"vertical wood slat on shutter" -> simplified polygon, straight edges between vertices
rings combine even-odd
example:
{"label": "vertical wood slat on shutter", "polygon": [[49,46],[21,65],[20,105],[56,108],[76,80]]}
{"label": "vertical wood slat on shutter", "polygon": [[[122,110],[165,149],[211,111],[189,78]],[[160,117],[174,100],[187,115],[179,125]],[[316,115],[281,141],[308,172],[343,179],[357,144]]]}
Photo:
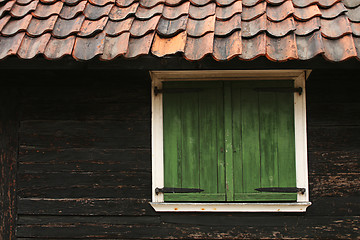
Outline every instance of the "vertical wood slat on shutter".
{"label": "vertical wood slat on shutter", "polygon": [[[218,83],[210,83],[212,84],[201,83],[202,91],[191,91],[179,93],[168,93],[164,92],[164,151],[165,185],[167,187],[198,188],[205,189],[200,193],[164,193],[165,201],[225,201],[224,183],[225,184],[223,167],[219,166],[219,161],[223,166],[224,157],[220,150],[223,143],[223,118],[222,90]],[[200,83],[174,83],[166,83],[165,87],[182,88],[187,88],[196,87]],[[174,161],[174,158],[170,156],[175,148],[173,145],[178,143],[174,138],[181,139],[180,143],[176,149],[181,155],[176,166],[169,161]],[[179,170],[173,168],[181,168],[182,172],[180,181],[167,181],[168,176],[172,180]],[[171,114],[179,115],[180,121],[175,120],[176,123],[172,122],[175,117]],[[172,103],[165,103],[165,101],[172,101]],[[177,183],[177,186],[171,185],[167,185]],[[176,108],[176,110],[167,108]]]}

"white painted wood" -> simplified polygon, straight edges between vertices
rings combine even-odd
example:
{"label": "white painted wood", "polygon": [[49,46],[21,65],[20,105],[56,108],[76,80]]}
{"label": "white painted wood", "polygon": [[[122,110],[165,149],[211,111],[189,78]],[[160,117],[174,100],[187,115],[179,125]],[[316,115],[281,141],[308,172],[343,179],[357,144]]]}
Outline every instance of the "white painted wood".
{"label": "white painted wood", "polygon": [[309,202],[281,203],[164,203],[150,202],[151,206],[158,212],[305,212],[308,206],[312,204]]}
{"label": "white painted wood", "polygon": [[162,93],[155,96],[154,92],[154,88],[157,87],[160,89],[162,88],[162,82],[160,81],[150,72],[152,80],[152,86],[151,90],[152,100],[152,202],[163,202],[164,198],[163,193],[156,194],[154,190],[158,187],[160,188],[164,187],[164,182],[163,149],[163,116]]}
{"label": "white painted wood", "polygon": [[[307,151],[306,118],[306,99],[305,82],[312,70],[212,70],[210,71],[151,71],[150,75],[152,79],[152,168],[152,205],[156,211],[200,211],[251,212],[304,212],[310,204],[309,199],[308,176]],[[162,82],[167,81],[211,81],[213,80],[255,80],[294,80],[294,87],[302,87],[303,91],[301,95],[294,93],[294,100],[295,138],[296,170],[296,181],[297,187],[306,189],[305,195],[298,193],[297,203],[164,203],[163,193],[155,194],[155,188],[164,186],[163,146],[163,117],[162,94],[154,95],[154,87],[162,88]]]}
{"label": "white painted wood", "polygon": [[305,194],[298,194],[297,201],[309,201],[308,175],[307,150],[307,144],[306,121],[306,93],[305,82],[306,74],[305,72],[296,78],[294,83],[295,87],[300,87],[304,90],[301,95],[297,94],[294,94],[294,109],[295,131],[295,144],[296,152],[295,150],[296,158],[296,179],[297,187],[306,189]]}

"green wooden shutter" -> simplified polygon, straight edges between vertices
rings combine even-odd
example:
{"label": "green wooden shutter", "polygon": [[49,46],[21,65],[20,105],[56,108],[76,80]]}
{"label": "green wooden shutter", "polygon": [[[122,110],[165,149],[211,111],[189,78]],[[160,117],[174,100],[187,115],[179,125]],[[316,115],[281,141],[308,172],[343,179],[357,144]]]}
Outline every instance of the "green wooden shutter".
{"label": "green wooden shutter", "polygon": [[296,187],[295,160],[294,125],[294,110],[293,93],[289,92],[264,92],[256,90],[256,88],[281,87],[293,87],[293,81],[243,81],[232,83],[232,101],[233,143],[234,201],[295,201],[297,193],[261,193],[255,190],[256,188],[267,187]]}
{"label": "green wooden shutter", "polygon": [[[254,188],[267,187],[296,187],[295,161],[293,93],[275,92],[259,92],[254,88],[265,87],[293,87],[293,81],[233,81],[231,82],[164,82],[163,104],[164,120],[164,171],[165,187],[190,188],[202,188],[205,192],[197,193],[165,193],[165,201],[296,201],[296,193],[259,193]],[[166,89],[181,89],[181,91],[166,91]]]}
{"label": "green wooden shutter", "polygon": [[[223,100],[221,82],[181,82],[166,82],[163,87],[164,91],[163,95],[164,153],[164,183],[165,187],[187,188],[199,188],[205,190],[200,193],[167,193],[164,195],[165,201],[225,201],[224,153],[221,151],[224,147],[223,130]],[[166,92],[166,89],[183,89],[179,92]]]}

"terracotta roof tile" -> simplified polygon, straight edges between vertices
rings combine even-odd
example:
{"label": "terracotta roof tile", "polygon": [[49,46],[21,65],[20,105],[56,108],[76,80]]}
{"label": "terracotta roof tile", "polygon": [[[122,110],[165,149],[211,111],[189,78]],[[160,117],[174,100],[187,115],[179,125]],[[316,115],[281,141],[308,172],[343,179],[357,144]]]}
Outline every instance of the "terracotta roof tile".
{"label": "terracotta roof tile", "polygon": [[342,0],[319,0],[318,3],[321,7],[326,8],[328,8],[332,6],[341,1]]}
{"label": "terracotta roof tile", "polygon": [[32,0],[16,0],[16,3],[20,5],[25,5],[29,4]]}
{"label": "terracotta roof tile", "polygon": [[[351,27],[353,32],[353,35],[356,36],[360,37],[360,23],[350,22]],[[1,26],[0,28],[1,30]]]}
{"label": "terracotta roof tile", "polygon": [[47,33],[35,38],[31,37],[25,35],[25,36],[23,40],[17,53],[20,58],[26,59],[30,59],[35,57],[36,55],[44,53],[47,44],[51,36],[51,33]]}
{"label": "terracotta roof tile", "polygon": [[267,26],[267,21],[266,16],[264,13],[262,16],[253,20],[249,21],[242,21],[242,36],[245,37],[252,37],[259,33],[259,32],[264,31],[267,29],[266,24]]}
{"label": "terracotta roof tile", "polygon": [[52,33],[54,37],[63,38],[68,37],[69,35],[80,32],[81,27],[85,18],[83,15],[79,16],[79,17],[69,20],[58,18],[58,20],[57,20]]}
{"label": "terracotta roof tile", "polygon": [[22,33],[20,33],[10,37],[6,37],[0,36],[0,59],[2,59],[8,56],[16,54],[19,48],[25,34],[23,31]]}
{"label": "terracotta roof tile", "polygon": [[243,7],[251,7],[256,5],[261,2],[264,2],[264,0],[244,0],[242,1]]}
{"label": "terracotta roof tile", "polygon": [[288,0],[266,0],[269,4],[274,5],[280,5],[286,1]]}
{"label": "terracotta roof tile", "polygon": [[311,33],[315,31],[320,29],[320,17],[314,17],[307,21],[297,21],[295,20],[296,29],[295,31],[296,35],[306,35]]}
{"label": "terracotta roof tile", "polygon": [[301,21],[303,21],[308,20],[316,16],[321,16],[321,12],[317,5],[310,5],[310,6],[302,8],[295,8],[294,15],[295,18]]}
{"label": "terracotta roof tile", "polygon": [[179,52],[184,52],[187,36],[186,32],[182,32],[170,38],[163,38],[157,34],[155,36],[151,51],[155,56],[162,57],[166,55],[175,54]]}
{"label": "terracotta roof tile", "polygon": [[85,38],[77,37],[74,46],[73,52],[72,54],[75,59],[82,60],[89,60],[95,57],[95,56],[103,53],[105,36],[105,33],[101,32],[95,36],[89,38]]}
{"label": "terracotta roof tile", "polygon": [[207,17],[215,15],[216,4],[214,3],[210,3],[208,4],[200,7],[192,5],[190,5],[189,10],[189,14],[190,18],[199,20],[207,18]]}
{"label": "terracotta roof tile", "polygon": [[292,18],[286,18],[286,19],[280,22],[276,22],[268,21],[267,24],[267,32],[271,35],[277,37],[282,37],[289,33],[289,32],[293,32],[296,28],[295,26],[294,19]]}
{"label": "terracotta roof tile", "polygon": [[201,59],[206,56],[204,55],[211,54],[213,51],[214,34],[215,33],[211,32],[199,38],[195,38],[188,36],[187,41],[185,47],[184,57],[189,60],[197,60]]}
{"label": "terracotta roof tile", "polygon": [[262,55],[274,61],[285,61],[291,59],[307,60],[321,54],[331,61],[340,61],[353,57],[360,59],[360,0],[81,0],[14,0],[0,1],[0,54],[1,58],[14,54],[27,59],[43,53],[45,58],[54,59],[71,54],[75,59],[86,60],[97,56],[103,60],[110,60],[120,56],[131,58],[146,54],[150,54],[160,57],[167,55],[182,54],[187,60],[199,60],[207,54],[220,61],[225,61],[236,56],[244,60],[250,60]]}
{"label": "terracotta roof tile", "polygon": [[357,7],[353,9],[348,9],[348,12],[346,13],[349,19],[354,22],[360,22],[360,6]]}
{"label": "terracotta roof tile", "polygon": [[323,9],[321,9],[322,17],[323,18],[330,19],[334,18],[347,11],[347,10],[341,2],[339,3],[338,3],[329,8]]}
{"label": "terracotta roof tile", "polygon": [[183,15],[187,15],[189,12],[189,10],[190,2],[185,2],[181,4],[181,5],[173,7],[169,6],[165,6],[162,13],[162,16],[167,19],[174,19],[178,18]]}
{"label": "terracotta roof tile", "polygon": [[309,35],[305,36],[297,36],[296,39],[297,46],[299,59],[304,60],[306,60],[314,57],[319,54],[324,52],[324,48],[320,31],[316,31]]}
{"label": "terracotta roof tile", "polygon": [[216,20],[215,25],[215,35],[220,36],[224,36],[234,32],[241,29],[241,14],[236,14],[230,19],[226,21],[218,20]]}
{"label": "terracotta roof tile", "polygon": [[54,15],[45,20],[44,20],[33,18],[32,19],[27,29],[27,31],[28,35],[35,37],[42,35],[43,33],[52,31],[56,22],[58,16]]}
{"label": "terracotta roof tile", "polygon": [[232,4],[236,1],[241,1],[239,0],[216,0],[216,4],[219,6],[227,6]]}
{"label": "terracotta roof tile", "polygon": [[264,55],[266,54],[266,33],[261,33],[252,38],[243,38],[242,41],[242,52],[240,56],[239,54],[240,59],[247,60],[251,60]]}
{"label": "terracotta roof tile", "polygon": [[344,0],[342,1],[344,5],[348,8],[354,8],[358,6],[360,6],[360,0]]}
{"label": "terracotta roof tile", "polygon": [[346,35],[343,37],[338,39],[332,40],[324,38],[323,37],[324,48],[325,50],[324,57],[331,61],[342,61],[347,59],[353,57],[357,56],[357,54],[354,43],[353,38],[351,35]]}
{"label": "terracotta roof tile", "polygon": [[16,4],[15,3],[10,12],[10,14],[13,16],[18,18],[23,17],[29,13],[30,12],[35,10],[37,6],[38,2],[38,0],[34,1],[33,1],[27,5],[22,5]]}
{"label": "terracotta roof tile", "polygon": [[136,12],[135,15],[137,18],[142,19],[144,20],[149,19],[156,15],[160,15],[162,13],[164,6],[164,4],[160,4],[152,8],[148,9],[149,8],[144,8],[140,6],[138,7]]}
{"label": "terracotta roof tile", "polygon": [[64,5],[60,13],[60,17],[64,19],[71,19],[75,17],[81,13],[82,13],[85,8],[87,1],[85,0],[81,1],[77,4],[78,5],[72,6]]}
{"label": "terracotta roof tile", "polygon": [[137,57],[141,55],[145,55],[149,54],[150,50],[153,40],[155,33],[156,32],[152,32],[140,38],[130,38],[128,46],[128,50],[125,56],[127,58],[132,58]]}
{"label": "terracotta roof tile", "polygon": [[176,6],[180,4],[186,0],[165,0],[165,4],[169,6]]}
{"label": "terracotta roof tile", "polygon": [[108,16],[110,11],[113,6],[114,5],[109,4],[105,6],[98,6],[88,3],[85,8],[84,13],[84,14],[87,19],[93,20],[97,20],[103,17]]}
{"label": "terracotta roof tile", "polygon": [[111,3],[115,3],[115,0],[89,0],[89,2],[93,5],[100,6],[104,6]]}
{"label": "terracotta roof tile", "polygon": [[254,6],[250,7],[243,7],[242,10],[242,20],[249,21],[257,18],[262,15],[266,12],[266,3],[267,2],[263,1]]}
{"label": "terracotta roof tile", "polygon": [[70,36],[64,39],[60,39],[52,37],[51,38],[48,43],[45,50],[44,54],[47,59],[58,59],[66,55],[71,55],[75,41],[75,36]]}
{"label": "terracotta roof tile", "polygon": [[120,7],[127,7],[134,3],[134,2],[138,2],[138,0],[116,0],[115,4]]}
{"label": "terracotta roof tile", "polygon": [[109,18],[114,21],[117,21],[122,20],[126,18],[131,15],[135,15],[135,13],[140,3],[136,2],[131,5],[127,7],[122,7],[114,6],[111,10],[109,14]]}
{"label": "terracotta roof tile", "polygon": [[63,2],[59,1],[55,3],[50,5],[46,5],[41,3],[38,4],[36,10],[31,14],[34,16],[38,18],[47,18],[52,15],[58,15],[60,12],[63,6]]}
{"label": "terracotta roof tile", "polygon": [[131,18],[128,18],[119,22],[109,20],[104,30],[105,32],[108,36],[117,36],[125,32],[129,32],[129,31],[134,20],[134,17],[129,17]]}
{"label": "terracotta roof tile", "polygon": [[128,47],[129,40],[130,36],[130,32],[125,32],[115,37],[106,36],[104,46],[103,54],[101,56],[100,54],[100,59],[105,60],[111,60],[121,55],[122,55],[126,54]]}
{"label": "terracotta roof tile", "polygon": [[168,37],[176,35],[180,32],[185,30],[187,25],[188,20],[188,16],[186,15],[184,15],[179,18],[174,20],[170,20],[162,18],[160,20],[156,30],[157,30],[158,33],[163,36],[168,36]]}
{"label": "terracotta roof tile", "polygon": [[289,0],[287,1],[286,1],[280,5],[276,6],[268,5],[266,11],[268,19],[272,21],[281,21],[283,20],[293,13],[294,13],[294,8],[292,2]]}
{"label": "terracotta roof tile", "polygon": [[161,3],[165,3],[165,0],[140,0],[140,5],[143,7],[148,8],[152,8],[157,5]]}
{"label": "terracotta roof tile", "polygon": [[141,20],[135,19],[130,29],[130,32],[132,36],[139,37],[146,35],[150,32],[154,31],[160,19],[160,16],[158,15],[156,16],[155,16],[149,20]]}
{"label": "terracotta roof tile", "polygon": [[82,25],[79,34],[78,32],[78,36],[84,37],[93,35],[98,32],[101,32],[104,28],[108,20],[108,17],[104,17],[96,21],[85,19],[85,20]]}
{"label": "terracotta roof tile", "polygon": [[190,0],[188,1],[192,3],[192,5],[197,6],[202,6],[206,5],[212,1],[213,0]]}
{"label": "terracotta roof tile", "polygon": [[0,17],[2,17],[6,12],[10,11],[15,3],[15,1],[13,0],[14,1],[9,1],[4,4],[4,5],[0,7]]}
{"label": "terracotta roof tile", "polygon": [[77,5],[80,1],[84,1],[82,0],[61,0],[67,5],[72,5],[70,6]]}
{"label": "terracotta roof tile", "polygon": [[321,26],[322,34],[324,37],[331,38],[338,38],[350,33],[352,33],[352,29],[351,29],[349,20],[347,19],[345,15],[342,15],[338,17],[337,18],[328,20],[329,19],[321,19]]}
{"label": "terracotta roof tile", "polygon": [[298,59],[297,48],[295,36],[295,34],[289,34],[281,38],[277,38],[269,37],[267,38],[266,49],[266,55],[270,60],[277,61],[285,61],[291,59]]}
{"label": "terracotta roof tile", "polygon": [[215,30],[215,16],[209,16],[209,17],[203,20],[199,20],[191,19],[189,18],[186,31],[187,31],[188,35],[194,37],[199,37],[204,35],[207,33],[216,31]]}
{"label": "terracotta roof tile", "polygon": [[241,54],[242,48],[241,31],[234,31],[230,36],[226,37],[217,37],[215,36],[214,42],[213,57],[217,60],[228,60],[232,58]]}
{"label": "terracotta roof tile", "polygon": [[318,2],[318,0],[292,0],[293,5],[296,7],[297,7],[301,8],[306,7],[310,5],[317,4]]}
{"label": "terracotta roof tile", "polygon": [[7,23],[3,28],[1,32],[2,34],[3,35],[8,36],[13,35],[19,32],[20,31],[25,31],[27,28],[31,20],[32,16],[33,15],[29,14],[24,17],[20,19],[10,19]]}
{"label": "terracotta roof tile", "polygon": [[237,1],[232,4],[228,6],[224,7],[219,7],[219,5],[216,9],[216,18],[218,19],[225,20],[230,18],[236,14],[242,12],[242,6],[241,1]]}

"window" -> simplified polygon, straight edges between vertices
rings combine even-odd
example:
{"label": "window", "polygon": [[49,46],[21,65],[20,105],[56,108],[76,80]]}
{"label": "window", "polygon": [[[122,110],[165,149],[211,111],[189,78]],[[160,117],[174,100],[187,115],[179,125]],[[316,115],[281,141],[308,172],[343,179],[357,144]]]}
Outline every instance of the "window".
{"label": "window", "polygon": [[151,205],[158,211],[305,211],[310,204],[308,200],[305,117],[305,97],[304,88],[306,71],[296,70],[292,71],[197,71],[175,72],[151,72],[153,83],[153,133],[153,201]]}

